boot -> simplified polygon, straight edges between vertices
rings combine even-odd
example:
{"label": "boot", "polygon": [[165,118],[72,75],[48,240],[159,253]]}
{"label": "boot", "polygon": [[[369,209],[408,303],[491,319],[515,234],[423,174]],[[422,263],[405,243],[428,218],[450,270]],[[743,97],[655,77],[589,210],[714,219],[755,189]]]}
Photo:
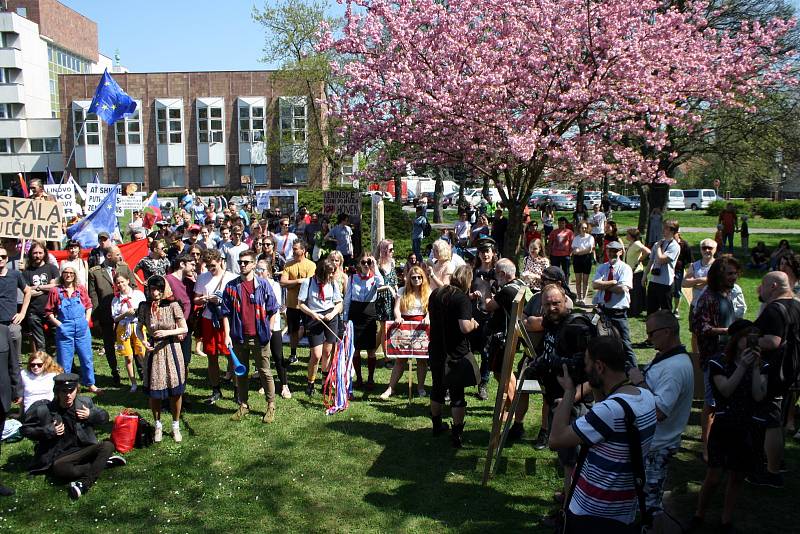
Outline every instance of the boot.
{"label": "boot", "polygon": [[438,416],[431,416],[432,424],[432,431],[434,436],[437,436],[448,430],[448,425],[442,421],[442,415]]}
{"label": "boot", "polygon": [[458,449],[462,448],[462,437],[464,428],[464,424],[457,425],[453,424],[451,431],[451,443],[453,447]]}

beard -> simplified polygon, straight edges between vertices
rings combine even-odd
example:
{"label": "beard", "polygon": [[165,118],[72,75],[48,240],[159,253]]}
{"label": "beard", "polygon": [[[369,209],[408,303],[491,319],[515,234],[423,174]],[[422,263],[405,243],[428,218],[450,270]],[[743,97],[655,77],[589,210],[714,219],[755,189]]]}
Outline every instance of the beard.
{"label": "beard", "polygon": [[595,372],[597,371],[593,368],[588,374],[588,381],[591,387],[595,389],[602,389],[603,385],[603,382],[600,376]]}

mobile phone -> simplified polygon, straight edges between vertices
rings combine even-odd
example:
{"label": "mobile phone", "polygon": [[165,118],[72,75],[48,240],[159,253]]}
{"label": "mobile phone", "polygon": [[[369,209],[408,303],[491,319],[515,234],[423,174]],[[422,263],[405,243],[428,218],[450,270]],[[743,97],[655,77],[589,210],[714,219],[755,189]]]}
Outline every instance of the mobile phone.
{"label": "mobile phone", "polygon": [[755,333],[751,333],[747,335],[747,348],[753,349],[758,348],[759,340],[759,334]]}

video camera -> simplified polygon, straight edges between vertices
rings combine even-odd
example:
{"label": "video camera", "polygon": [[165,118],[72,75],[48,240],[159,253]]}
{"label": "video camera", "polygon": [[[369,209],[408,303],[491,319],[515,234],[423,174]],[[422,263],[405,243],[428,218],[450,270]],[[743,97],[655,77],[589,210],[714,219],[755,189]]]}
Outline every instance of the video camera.
{"label": "video camera", "polygon": [[529,351],[530,361],[522,372],[523,379],[535,379],[539,380],[547,376],[561,376],[563,372],[563,365],[566,365],[569,374],[575,384],[584,383],[588,378],[585,371],[585,362],[584,358],[590,339],[596,335],[596,330],[590,318],[582,314],[573,314],[568,317],[558,333],[555,345],[555,350],[551,353],[538,355],[533,351],[529,341],[525,344],[531,347]]}

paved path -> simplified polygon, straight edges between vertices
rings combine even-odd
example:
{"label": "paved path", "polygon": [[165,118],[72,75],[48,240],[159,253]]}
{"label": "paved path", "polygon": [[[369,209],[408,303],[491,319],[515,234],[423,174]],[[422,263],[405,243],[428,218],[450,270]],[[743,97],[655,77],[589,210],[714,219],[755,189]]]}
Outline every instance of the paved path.
{"label": "paved path", "polygon": [[[750,234],[765,234],[788,235],[800,235],[800,229],[779,229],[757,228],[750,228]],[[716,232],[715,228],[682,227],[681,227],[681,232],[686,233],[707,233],[712,235]],[[451,223],[430,223],[433,229],[449,228],[454,225]]]}

